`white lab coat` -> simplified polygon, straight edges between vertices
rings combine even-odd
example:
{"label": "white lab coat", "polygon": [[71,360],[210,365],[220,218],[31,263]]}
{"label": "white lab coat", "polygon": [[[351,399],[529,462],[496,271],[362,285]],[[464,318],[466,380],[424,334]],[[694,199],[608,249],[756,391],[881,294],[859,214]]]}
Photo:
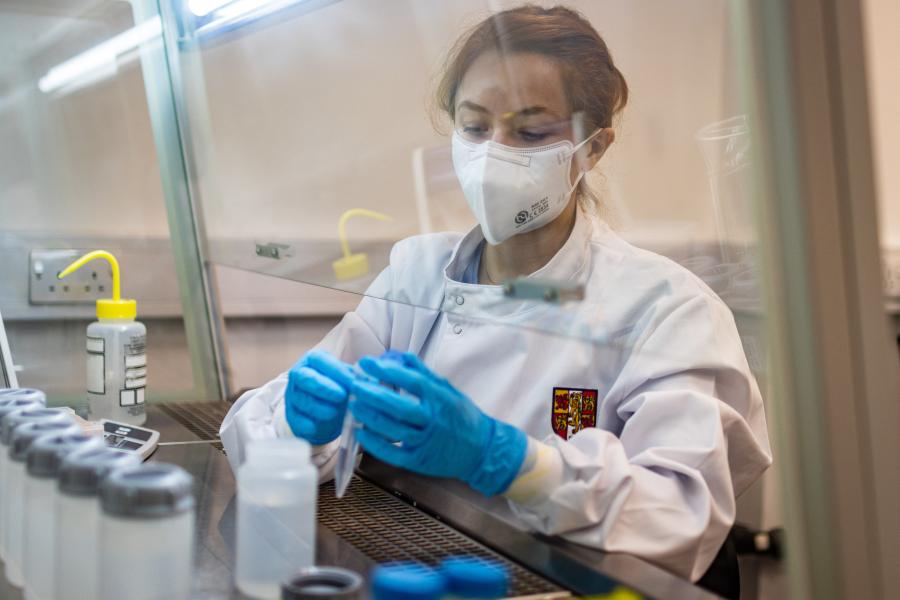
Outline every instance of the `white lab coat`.
{"label": "white lab coat", "polygon": [[[668,259],[629,245],[602,223],[579,210],[571,236],[553,259],[531,277],[585,283],[586,297],[572,309],[542,303],[502,301],[500,287],[459,283],[482,237],[477,227],[465,237],[452,233],[416,236],[400,242],[392,249],[389,267],[378,276],[356,310],[347,314],[319,345],[347,362],[392,349],[415,352],[490,415],[519,427],[528,434],[537,465],[506,493],[514,513],[533,529],[607,551],[635,554],[694,581],[702,576],[719,549],[735,517],[735,499],[772,463],[761,396],[747,363],[730,309],[698,278]],[[221,437],[234,468],[242,461],[247,441],[290,433],[283,408],[286,373],[260,388],[246,393],[235,404],[222,424]],[[596,427],[565,427],[566,440],[553,431],[554,388],[597,390]],[[314,458],[324,476],[330,476],[337,443],[315,448]]]}

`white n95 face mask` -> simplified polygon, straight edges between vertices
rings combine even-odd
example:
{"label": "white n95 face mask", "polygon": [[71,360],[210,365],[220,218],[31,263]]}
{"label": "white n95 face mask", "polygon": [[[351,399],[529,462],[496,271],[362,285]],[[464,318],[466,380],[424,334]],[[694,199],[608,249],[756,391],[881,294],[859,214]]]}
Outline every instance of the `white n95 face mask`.
{"label": "white n95 face mask", "polygon": [[459,133],[453,133],[452,154],[454,169],[470,208],[480,225],[485,239],[495,246],[516,235],[537,229],[551,222],[559,216],[567,205],[569,198],[584,174],[580,173],[574,184],[570,184],[569,176],[572,157],[580,147],[595,136],[597,131],[575,147],[569,140],[539,147],[516,148],[489,141],[476,144],[462,138]]}

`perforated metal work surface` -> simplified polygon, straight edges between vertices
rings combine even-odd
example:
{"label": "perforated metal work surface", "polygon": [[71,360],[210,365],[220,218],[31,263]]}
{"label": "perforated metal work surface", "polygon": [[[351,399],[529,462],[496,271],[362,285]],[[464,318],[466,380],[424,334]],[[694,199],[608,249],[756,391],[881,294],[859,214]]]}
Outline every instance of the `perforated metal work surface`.
{"label": "perforated metal work surface", "polygon": [[524,596],[564,591],[559,586],[509,560],[438,520],[430,516],[365,480],[355,476],[343,499],[335,499],[333,482],[320,487],[318,521],[373,561],[380,563],[407,560],[433,565],[450,556],[467,555],[494,559],[504,564],[511,576],[510,596]]}
{"label": "perforated metal work surface", "polygon": [[[318,518],[321,523],[373,562],[380,563],[408,560],[434,565],[449,556],[466,555],[489,558],[504,563],[511,577],[510,595],[514,597],[565,591],[555,584],[511,561],[446,524],[414,507],[370,482],[355,476],[343,499],[335,499],[333,482],[326,483],[319,489]],[[217,440],[219,428],[231,404],[226,402],[203,403],[168,403],[158,405],[161,410],[202,439]]]}
{"label": "perforated metal work surface", "polygon": [[219,436],[219,428],[232,404],[225,402],[206,402],[200,403],[192,402],[190,403],[165,403],[157,405],[161,410],[203,440],[217,440]]}

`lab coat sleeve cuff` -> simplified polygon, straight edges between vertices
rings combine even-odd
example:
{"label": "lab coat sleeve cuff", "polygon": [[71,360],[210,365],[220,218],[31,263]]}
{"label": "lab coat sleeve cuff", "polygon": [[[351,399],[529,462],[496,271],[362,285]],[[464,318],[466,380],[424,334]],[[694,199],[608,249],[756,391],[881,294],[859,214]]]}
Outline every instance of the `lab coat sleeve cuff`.
{"label": "lab coat sleeve cuff", "polygon": [[275,407],[273,418],[273,423],[277,438],[290,438],[295,436],[288,423],[286,418],[285,403],[283,398]]}
{"label": "lab coat sleeve cuff", "polygon": [[537,504],[545,500],[562,484],[564,468],[563,462],[558,449],[529,437],[528,444],[528,455],[519,474],[504,494],[506,498],[520,505],[530,505]]}
{"label": "lab coat sleeve cuff", "polygon": [[326,444],[312,446],[311,459],[313,463],[317,468],[319,473],[319,483],[323,483],[333,479],[335,467],[337,462],[339,440],[335,440]]}

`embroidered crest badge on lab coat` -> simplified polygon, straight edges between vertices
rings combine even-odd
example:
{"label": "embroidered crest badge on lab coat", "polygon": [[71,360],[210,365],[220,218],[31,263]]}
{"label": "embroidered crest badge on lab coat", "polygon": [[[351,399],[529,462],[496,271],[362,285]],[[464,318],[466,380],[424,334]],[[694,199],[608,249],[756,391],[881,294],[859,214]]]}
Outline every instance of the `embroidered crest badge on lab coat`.
{"label": "embroidered crest badge on lab coat", "polygon": [[598,391],[594,389],[564,388],[554,388],[551,421],[551,425],[555,433],[561,438],[565,440],[584,428],[596,426]]}

